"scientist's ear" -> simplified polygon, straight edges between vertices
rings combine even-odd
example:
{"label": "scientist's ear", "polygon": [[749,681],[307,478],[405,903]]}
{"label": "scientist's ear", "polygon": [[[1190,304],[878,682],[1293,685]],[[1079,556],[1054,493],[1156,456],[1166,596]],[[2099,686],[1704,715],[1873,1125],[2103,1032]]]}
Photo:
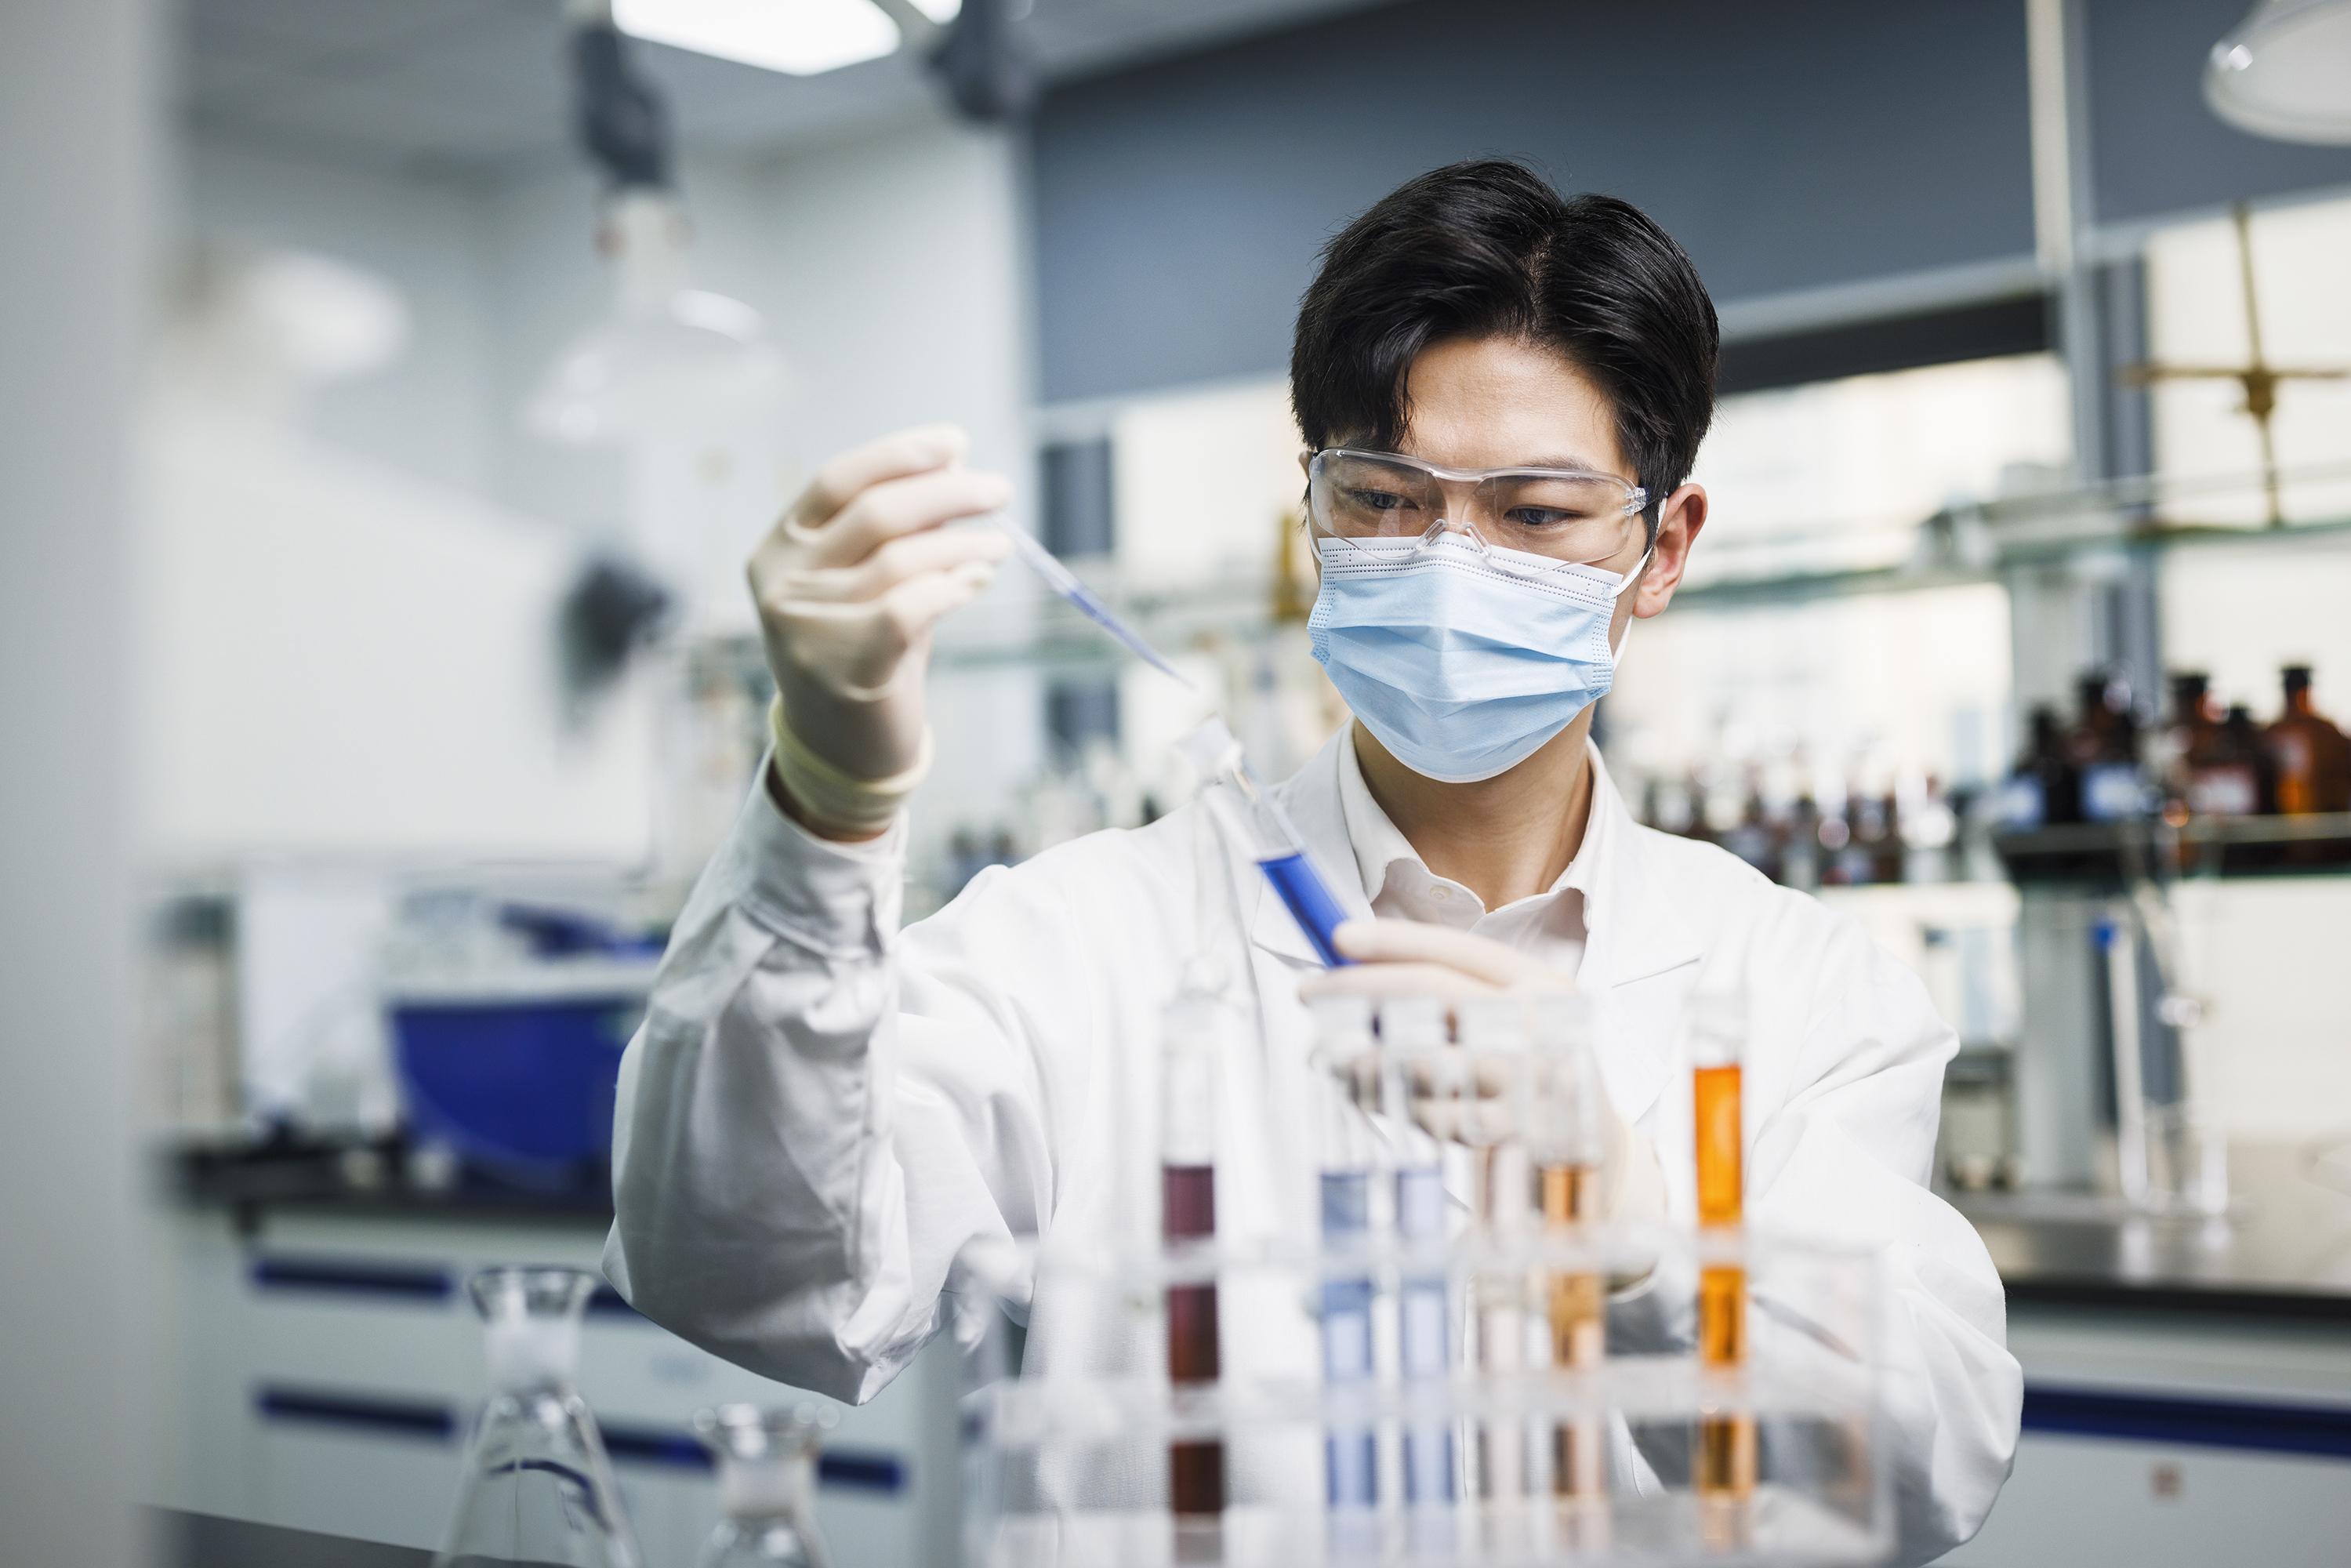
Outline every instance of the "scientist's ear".
{"label": "scientist's ear", "polygon": [[1708,497],[1702,486],[1687,483],[1667,499],[1650,560],[1638,585],[1632,591],[1634,617],[1646,619],[1666,610],[1686,570],[1688,555],[1705,524],[1708,513]]}

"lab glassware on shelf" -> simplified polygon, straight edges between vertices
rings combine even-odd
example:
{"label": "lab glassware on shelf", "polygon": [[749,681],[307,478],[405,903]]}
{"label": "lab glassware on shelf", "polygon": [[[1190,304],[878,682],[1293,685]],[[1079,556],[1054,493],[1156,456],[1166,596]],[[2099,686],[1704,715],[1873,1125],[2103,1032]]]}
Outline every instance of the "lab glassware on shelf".
{"label": "lab glassware on shelf", "polygon": [[838,1414],[830,1407],[807,1401],[792,1406],[766,1409],[744,1403],[698,1411],[693,1427],[717,1466],[719,1501],[726,1514],[697,1559],[696,1568],[831,1568],[831,1557],[814,1519],[815,1466],[823,1432],[838,1421]]}
{"label": "lab glassware on shelf", "polygon": [[[1028,1256],[1031,1317],[1086,1326],[1084,1348],[967,1396],[969,1561],[993,1568],[1157,1563],[1866,1564],[1894,1545],[1890,1475],[1876,1442],[1881,1290],[1876,1252],[1755,1230],[1739,1222],[1737,1057],[1743,1019],[1731,1003],[1693,1020],[1692,1113],[1702,1123],[1708,1224],[1689,1228],[1611,1224],[1597,1212],[1606,1116],[1581,1004],[1573,998],[1495,998],[1463,1006],[1408,996],[1382,1003],[1374,1032],[1360,1002],[1325,998],[1315,1009],[1311,1130],[1295,1236],[1221,1230],[1171,1185],[1164,1241],[1045,1242]],[[1168,1174],[1206,1168],[1214,1150],[1187,1129],[1198,1107],[1214,1107],[1185,1032],[1171,1029],[1166,1135],[1148,1151]],[[1651,1317],[1638,1340],[1607,1343],[1606,1291],[1646,1281],[1625,1310]],[[1193,1355],[1202,1301],[1224,1302],[1218,1356]],[[1477,1175],[1463,1206],[1436,1185],[1446,1165]],[[1216,1456],[1213,1484],[1187,1478],[1185,1454]]]}
{"label": "lab glassware on shelf", "polygon": [[507,1563],[584,1568],[639,1568],[643,1563],[595,1418],[573,1386],[580,1354],[582,1314],[600,1278],[587,1270],[559,1267],[496,1267],[477,1271],[468,1281],[468,1291],[485,1323],[490,1392],[468,1441],[458,1494],[434,1568],[485,1568]]}

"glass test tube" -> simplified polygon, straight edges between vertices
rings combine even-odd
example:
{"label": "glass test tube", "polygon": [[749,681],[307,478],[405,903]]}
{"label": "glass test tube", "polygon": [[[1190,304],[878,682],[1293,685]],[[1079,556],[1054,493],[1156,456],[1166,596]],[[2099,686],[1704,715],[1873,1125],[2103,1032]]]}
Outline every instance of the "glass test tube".
{"label": "glass test tube", "polygon": [[[1466,999],[1456,1005],[1457,1030],[1471,1092],[1461,1111],[1459,1136],[1474,1155],[1476,1221],[1485,1246],[1500,1249],[1524,1238],[1528,1228],[1530,1188],[1523,1132],[1527,1065],[1522,998],[1506,995]],[[1526,1370],[1528,1281],[1524,1268],[1489,1267],[1478,1271],[1469,1283],[1475,1368],[1488,1379],[1510,1380]],[[1521,1508],[1528,1496],[1527,1434],[1523,1419],[1496,1418],[1479,1421],[1471,1437],[1477,1496],[1489,1511],[1489,1523],[1508,1530],[1510,1511]]]}
{"label": "glass test tube", "polygon": [[[1530,1154],[1534,1165],[1537,1200],[1546,1233],[1556,1238],[1586,1235],[1601,1219],[1601,1177],[1605,1154],[1607,1101],[1591,1041],[1588,1003],[1571,992],[1536,998],[1531,1011],[1535,1092],[1531,1111]],[[1581,1550],[1600,1550],[1606,1543],[1593,1533],[1606,1527],[1605,1425],[1597,1415],[1573,1416],[1554,1423],[1551,1434],[1551,1492]],[[1551,1271],[1542,1281],[1550,1364],[1583,1373],[1600,1367],[1605,1354],[1605,1280],[1597,1269]]]}
{"label": "glass test tube", "polygon": [[[1448,1206],[1439,1139],[1449,1137],[1458,1115],[1458,1100],[1433,1092],[1448,1064],[1444,1004],[1434,997],[1403,997],[1384,1000],[1379,1010],[1379,1031],[1385,1063],[1382,1091],[1395,1147],[1395,1193],[1396,1236],[1408,1249],[1434,1251],[1447,1239]],[[1447,1279],[1442,1268],[1408,1267],[1400,1283],[1398,1307],[1398,1370],[1408,1385],[1440,1386],[1449,1372],[1451,1342]],[[1440,1546],[1456,1498],[1454,1442],[1449,1423],[1416,1423],[1407,1427],[1403,1442],[1405,1504],[1416,1516],[1416,1540]]]}
{"label": "glass test tube", "polygon": [[[1186,991],[1170,1007],[1163,1051],[1162,1232],[1170,1253],[1211,1246],[1216,1232],[1215,1180],[1217,1021],[1214,997]],[[1226,1497],[1225,1452],[1222,1440],[1193,1438],[1170,1443],[1169,1500],[1176,1521],[1179,1560],[1213,1552]],[[1221,1375],[1217,1284],[1212,1278],[1205,1282],[1170,1283],[1165,1291],[1167,1361],[1170,1382],[1179,1389],[1216,1382]]]}
{"label": "glass test tube", "polygon": [[1249,768],[1242,747],[1220,718],[1212,716],[1184,740],[1178,748],[1203,781],[1202,800],[1227,832],[1256,862],[1326,967],[1350,964],[1333,946],[1332,932],[1346,917],[1293,823]]}
{"label": "glass test tube", "polygon": [[[1321,1227],[1325,1253],[1341,1253],[1369,1242],[1371,1187],[1378,1138],[1368,1117],[1378,1107],[1379,1089],[1368,998],[1344,994],[1318,998],[1312,1005],[1318,1067]],[[1366,1422],[1332,1425],[1326,1436],[1327,1482],[1334,1556],[1360,1556],[1376,1553],[1377,1431]],[[1374,1372],[1373,1333],[1374,1282],[1368,1272],[1360,1277],[1341,1273],[1327,1275],[1320,1291],[1325,1385],[1367,1389]]]}
{"label": "glass test tube", "polygon": [[[1693,998],[1690,1030],[1698,1224],[1705,1229],[1733,1237],[1743,1219],[1741,1063],[1746,1026],[1743,998],[1732,995]],[[1738,1264],[1712,1261],[1701,1265],[1698,1308],[1698,1355],[1702,1373],[1727,1375],[1744,1364],[1748,1354],[1746,1270]],[[1751,1415],[1722,1414],[1700,1418],[1692,1480],[1702,1502],[1743,1500],[1752,1495],[1757,1480],[1757,1431]]]}

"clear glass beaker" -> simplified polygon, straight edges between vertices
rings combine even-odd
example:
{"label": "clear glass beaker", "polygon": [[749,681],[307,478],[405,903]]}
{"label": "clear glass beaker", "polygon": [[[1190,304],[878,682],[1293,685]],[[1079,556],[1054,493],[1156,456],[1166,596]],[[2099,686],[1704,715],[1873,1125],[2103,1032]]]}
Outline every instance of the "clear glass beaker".
{"label": "clear glass beaker", "polygon": [[839,1419],[835,1411],[808,1401],[791,1407],[763,1410],[744,1403],[699,1411],[694,1420],[695,1431],[717,1462],[720,1502],[726,1514],[696,1561],[699,1568],[831,1568],[831,1558],[813,1516],[815,1469],[821,1432]]}
{"label": "clear glass beaker", "polygon": [[567,1568],[638,1568],[643,1560],[622,1507],[606,1450],[591,1413],[572,1385],[580,1354],[582,1312],[600,1279],[589,1270],[559,1267],[497,1267],[478,1271],[468,1281],[468,1291],[485,1322],[490,1392],[469,1442],[460,1489],[434,1568],[485,1568],[493,1563],[560,1564]]}

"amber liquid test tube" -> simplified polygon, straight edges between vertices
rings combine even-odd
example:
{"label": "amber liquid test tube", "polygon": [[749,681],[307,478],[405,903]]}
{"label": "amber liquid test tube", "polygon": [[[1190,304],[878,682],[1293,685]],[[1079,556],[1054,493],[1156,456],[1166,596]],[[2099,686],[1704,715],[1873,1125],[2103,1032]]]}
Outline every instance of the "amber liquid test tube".
{"label": "amber liquid test tube", "polygon": [[[1693,1030],[1693,1097],[1698,1222],[1706,1229],[1731,1233],[1743,1220],[1742,1125],[1740,1048],[1743,1016],[1727,999],[1718,998]],[[1746,1273],[1742,1266],[1709,1261],[1701,1266],[1698,1306],[1698,1355],[1702,1372],[1723,1374],[1745,1364],[1748,1349]],[[1692,1481],[1701,1500],[1744,1500],[1753,1493],[1757,1478],[1757,1432],[1752,1416],[1712,1414],[1700,1418]]]}
{"label": "amber liquid test tube", "polygon": [[[1603,1363],[1605,1341],[1604,1279],[1597,1271],[1552,1272],[1546,1278],[1544,1293],[1552,1365],[1575,1371],[1593,1370]],[[1578,1417],[1556,1422],[1552,1432],[1552,1489],[1555,1500],[1578,1505],[1599,1501],[1605,1493],[1604,1428],[1598,1417]],[[1596,1166],[1562,1164],[1541,1166],[1536,1176],[1545,1231],[1570,1235],[1587,1228],[1598,1218],[1601,1172]]]}
{"label": "amber liquid test tube", "polygon": [[[1536,1207],[1545,1236],[1554,1239],[1587,1234],[1603,1220],[1602,1173],[1605,1156],[1607,1099],[1592,1046],[1589,1006],[1573,992],[1538,997],[1529,1006],[1534,1065],[1528,1128]],[[1548,1432],[1550,1488],[1565,1546],[1577,1551],[1605,1551],[1606,1511],[1605,1425],[1596,1414],[1555,1420]],[[1538,1281],[1548,1362],[1554,1368],[1580,1373],[1598,1370],[1605,1356],[1605,1280],[1595,1269],[1545,1271]]]}

